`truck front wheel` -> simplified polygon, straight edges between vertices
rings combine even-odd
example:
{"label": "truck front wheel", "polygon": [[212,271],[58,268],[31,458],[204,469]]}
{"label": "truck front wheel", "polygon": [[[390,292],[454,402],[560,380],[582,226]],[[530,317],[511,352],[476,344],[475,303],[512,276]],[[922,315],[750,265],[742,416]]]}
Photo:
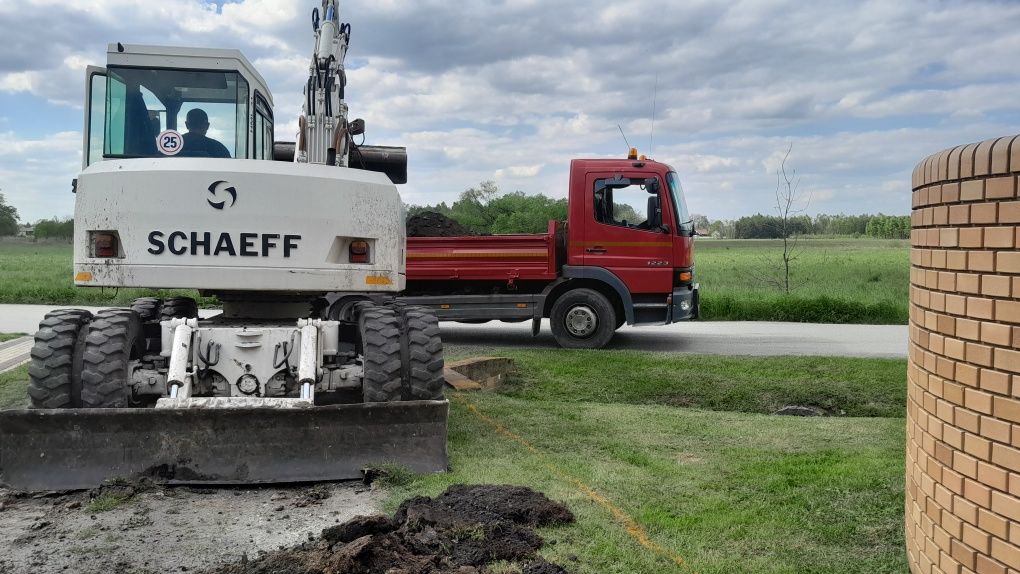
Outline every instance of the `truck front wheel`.
{"label": "truck front wheel", "polygon": [[573,348],[596,349],[604,347],[614,335],[617,321],[614,307],[607,298],[596,290],[582,288],[568,292],[555,301],[551,310],[551,327],[554,336],[559,345],[565,348]]}

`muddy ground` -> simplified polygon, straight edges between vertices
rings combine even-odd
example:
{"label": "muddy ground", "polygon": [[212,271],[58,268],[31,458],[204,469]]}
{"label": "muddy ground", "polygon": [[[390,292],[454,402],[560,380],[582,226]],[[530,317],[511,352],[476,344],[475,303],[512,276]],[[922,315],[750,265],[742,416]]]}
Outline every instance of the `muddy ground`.
{"label": "muddy ground", "polygon": [[404,502],[392,517],[381,515],[362,517],[325,529],[317,538],[301,544],[205,571],[202,574],[488,574],[513,572],[519,574],[567,574],[563,567],[546,561],[536,554],[545,541],[532,529],[537,526],[553,526],[574,522],[574,516],[568,508],[529,488],[509,485],[453,485],[436,498],[416,497]]}
{"label": "muddy ground", "polygon": [[297,544],[318,536],[324,528],[341,524],[356,516],[377,514],[383,494],[362,484],[349,482],[305,486],[203,489],[130,486],[55,496],[15,497],[0,490],[0,574],[50,574],[54,573],[111,574],[149,574],[175,572],[190,572],[235,562],[243,557]]}

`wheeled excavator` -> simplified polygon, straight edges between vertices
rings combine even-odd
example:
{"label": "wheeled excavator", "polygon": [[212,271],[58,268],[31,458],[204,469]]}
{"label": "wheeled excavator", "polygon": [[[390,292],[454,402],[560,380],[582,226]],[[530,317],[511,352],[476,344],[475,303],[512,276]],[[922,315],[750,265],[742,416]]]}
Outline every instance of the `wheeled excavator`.
{"label": "wheeled excavator", "polygon": [[[405,216],[396,184],[406,182],[406,154],[402,148],[359,145],[365,122],[348,119],[344,62],[352,28],[341,21],[337,0],[325,0],[311,15],[315,41],[295,143],[274,143],[273,99],[264,79],[238,50],[110,44],[105,68],[87,68],[82,170],[75,181],[74,283],[82,287],[190,289],[219,300],[223,312],[202,318],[194,298],[141,298],[128,308],[99,310],[62,309],[46,314],[36,335],[29,368],[31,409],[0,412],[0,485],[26,491],[88,488],[114,477],[147,476],[168,482],[218,484],[315,481],[355,478],[372,465],[398,464],[420,473],[446,470],[447,403],[443,396],[443,354],[437,319],[431,311],[386,298],[405,286]],[[340,309],[327,310],[324,294],[359,293]]]}

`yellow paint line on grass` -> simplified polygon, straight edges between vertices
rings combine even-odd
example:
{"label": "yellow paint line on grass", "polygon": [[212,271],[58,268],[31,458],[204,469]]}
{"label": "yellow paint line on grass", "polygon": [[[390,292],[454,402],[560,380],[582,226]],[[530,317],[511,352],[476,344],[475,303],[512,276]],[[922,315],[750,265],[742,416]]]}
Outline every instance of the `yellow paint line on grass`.
{"label": "yellow paint line on grass", "polygon": [[460,393],[454,393],[454,399],[464,404],[474,416],[501,434],[522,446],[532,453],[538,456],[545,467],[561,479],[573,485],[577,490],[608,511],[624,526],[626,532],[643,547],[671,561],[680,567],[694,574],[699,574],[690,567],[680,555],[663,547],[651,539],[645,529],[625,511],[586,483],[568,473],[548,460],[549,456],[493,418],[485,414],[472,402]]}

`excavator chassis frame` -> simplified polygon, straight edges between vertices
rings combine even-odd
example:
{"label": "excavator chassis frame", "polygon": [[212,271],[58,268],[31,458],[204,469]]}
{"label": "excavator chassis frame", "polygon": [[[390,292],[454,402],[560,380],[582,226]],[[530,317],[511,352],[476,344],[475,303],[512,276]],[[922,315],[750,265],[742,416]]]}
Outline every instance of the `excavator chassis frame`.
{"label": "excavator chassis frame", "polygon": [[69,409],[0,411],[0,485],[16,491],[55,491],[93,488],[108,479],[147,477],[170,484],[222,485],[323,481],[361,478],[365,468],[393,463],[418,473],[444,472],[448,469],[447,440],[448,400],[320,406],[301,409],[253,408],[161,409]]}

